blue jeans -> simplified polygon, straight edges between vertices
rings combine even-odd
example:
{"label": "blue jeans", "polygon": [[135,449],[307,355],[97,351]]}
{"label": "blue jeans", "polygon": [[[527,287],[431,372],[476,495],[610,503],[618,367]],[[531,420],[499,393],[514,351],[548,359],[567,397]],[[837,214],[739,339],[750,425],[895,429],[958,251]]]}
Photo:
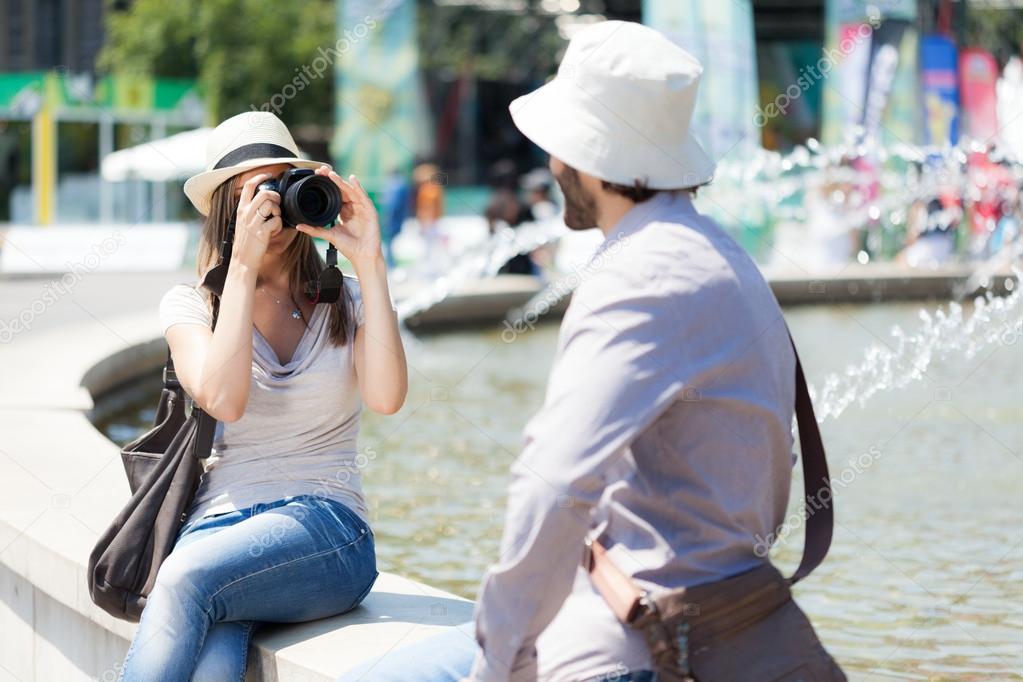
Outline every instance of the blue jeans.
{"label": "blue jeans", "polygon": [[261,622],[294,623],[329,617],[355,608],[369,593],[377,577],[373,531],[344,504],[318,495],[297,495],[235,511],[203,517],[181,527],[173,550],[161,566],[124,661],[119,681],[244,680],[250,637]]}
{"label": "blue jeans", "polygon": [[[378,659],[369,660],[337,678],[336,682],[458,682],[468,677],[479,648],[476,642],[474,622],[467,622],[414,643],[396,648]],[[656,682],[657,677],[651,670],[630,671],[622,670],[592,678],[592,682]]]}

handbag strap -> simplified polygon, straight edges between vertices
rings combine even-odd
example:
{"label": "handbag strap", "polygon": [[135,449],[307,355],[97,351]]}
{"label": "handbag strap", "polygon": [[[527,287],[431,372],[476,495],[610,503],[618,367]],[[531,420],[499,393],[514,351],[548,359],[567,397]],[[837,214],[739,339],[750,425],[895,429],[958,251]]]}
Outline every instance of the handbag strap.
{"label": "handbag strap", "polygon": [[[197,439],[194,451],[195,456],[199,459],[204,459],[210,456],[213,441],[215,434],[216,420],[193,402],[192,407],[193,411],[197,413],[198,426],[197,433]],[[163,387],[167,389],[184,392],[177,377],[169,344],[167,344],[167,358],[163,372]],[[218,317],[220,300],[218,295],[214,295],[212,317],[211,330],[215,330]]]}
{"label": "handbag strap", "polygon": [[[795,357],[795,408],[803,465],[804,503],[806,511],[806,531],[802,558],[795,572],[785,581],[791,586],[808,575],[823,561],[829,549],[833,531],[833,501],[825,452],[799,356],[790,333],[789,337]],[[635,582],[612,562],[602,544],[597,539],[587,539],[584,554],[583,563],[593,583],[621,622],[630,624],[643,613],[647,595]]]}

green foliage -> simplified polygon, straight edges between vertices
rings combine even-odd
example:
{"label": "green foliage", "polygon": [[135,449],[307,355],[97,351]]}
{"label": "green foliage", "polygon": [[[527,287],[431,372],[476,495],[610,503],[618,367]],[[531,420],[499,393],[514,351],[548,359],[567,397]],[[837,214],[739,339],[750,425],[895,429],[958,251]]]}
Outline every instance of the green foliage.
{"label": "green foliage", "polygon": [[[131,4],[108,0],[106,43],[97,63],[102,72],[142,74],[157,77],[198,78],[212,122],[266,104],[289,125],[310,123],[325,126],[333,123],[333,64],[317,78],[302,77],[302,69],[335,45],[337,3],[332,0],[305,0],[301,2],[270,2],[266,0],[134,0]],[[565,41],[560,37],[553,17],[538,11],[522,12],[485,11],[471,6],[439,5],[424,1],[419,3],[420,68],[489,80],[519,82],[540,80],[552,74]],[[290,99],[281,98],[282,93],[296,95]]]}
{"label": "green foliage", "polygon": [[114,73],[127,73],[180,78],[196,78],[198,71],[195,49],[195,15],[199,3],[190,1],[166,2],[155,2],[151,0],[139,0],[132,4],[130,11],[116,11],[113,2],[108,1],[105,45],[96,63],[101,70]]}
{"label": "green foliage", "polygon": [[[136,0],[125,10],[117,10],[114,2],[108,2],[107,23],[108,39],[97,63],[106,72],[133,72],[159,77],[197,77],[212,120],[218,121],[244,111],[273,103],[284,103],[275,111],[288,125],[298,123],[332,124],[333,118],[333,68],[326,69],[319,78],[302,75],[302,68],[335,44],[336,4],[330,0],[307,0],[293,3],[254,0]],[[281,98],[281,93],[296,94],[290,99]]]}
{"label": "green foliage", "polygon": [[559,35],[553,16],[534,11],[526,13],[490,11],[471,6],[447,5],[440,6],[427,2],[421,3],[418,14],[420,47],[420,65],[425,70],[446,71],[478,77],[483,80],[524,81],[542,79],[554,72],[560,51],[567,45]]}
{"label": "green foliage", "polygon": [[968,7],[966,13],[964,44],[967,47],[980,47],[992,52],[1002,65],[1011,55],[1019,56],[1023,45],[1023,9],[985,9],[974,7]]}

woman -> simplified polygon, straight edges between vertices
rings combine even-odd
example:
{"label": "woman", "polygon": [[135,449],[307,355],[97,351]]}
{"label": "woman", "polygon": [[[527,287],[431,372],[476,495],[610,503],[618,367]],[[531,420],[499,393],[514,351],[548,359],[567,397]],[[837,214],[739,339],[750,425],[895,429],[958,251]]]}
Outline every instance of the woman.
{"label": "woman", "polygon": [[[372,534],[358,476],[367,456],[355,452],[361,404],[386,415],[399,410],[407,393],[407,370],[396,318],[389,294],[375,208],[355,176],[345,181],[327,165],[300,159],[289,131],[272,113],[252,112],[230,118],[214,130],[207,152],[207,170],[186,181],[185,193],[206,218],[196,261],[200,277],[216,264],[232,215],[236,218],[232,255],[222,293],[215,332],[210,330],[212,297],[192,285],[177,284],[163,296],[159,311],[179,380],[188,394],[218,422],[210,459],[173,550],[162,565],[121,670],[121,680],[243,680],[251,635],[261,622],[298,622],[331,616],[354,608],[368,594],[377,576]],[[345,201],[337,224],[331,230],[302,225],[284,229],[278,193],[257,187],[291,167],[311,168],[336,183]],[[315,280],[324,266],[311,237],[329,240],[353,264],[358,278],[346,277],[339,302],[311,305],[302,294],[304,281]]]}

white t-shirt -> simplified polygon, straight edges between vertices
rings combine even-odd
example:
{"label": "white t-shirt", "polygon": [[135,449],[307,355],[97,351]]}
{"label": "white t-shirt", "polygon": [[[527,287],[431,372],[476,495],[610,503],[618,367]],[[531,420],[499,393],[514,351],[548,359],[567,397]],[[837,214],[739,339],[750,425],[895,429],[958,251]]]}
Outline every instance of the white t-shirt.
{"label": "white t-shirt", "polygon": [[[271,502],[290,495],[317,494],[341,501],[368,522],[360,475],[367,458],[357,456],[357,440],[362,403],[353,362],[353,340],[340,347],[329,342],[329,305],[318,304],[291,360],[283,366],[262,334],[253,325],[253,359],[250,392],[244,415],[235,422],[217,422],[212,449],[185,524],[199,517],[246,508],[254,504]],[[211,326],[212,312],[207,306],[205,293],[195,285],[177,284],[165,293],[158,309],[164,332],[172,325],[182,323]],[[364,318],[358,279],[346,276],[343,281],[352,299],[356,324],[361,326]]]}

